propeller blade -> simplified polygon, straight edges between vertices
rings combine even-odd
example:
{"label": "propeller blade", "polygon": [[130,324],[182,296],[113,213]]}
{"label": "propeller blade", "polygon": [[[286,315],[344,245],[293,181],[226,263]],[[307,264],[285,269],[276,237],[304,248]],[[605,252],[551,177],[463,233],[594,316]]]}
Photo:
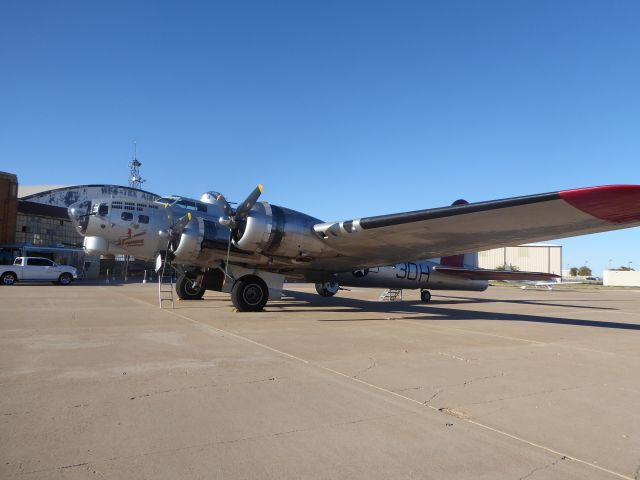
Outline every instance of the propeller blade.
{"label": "propeller blade", "polygon": [[248,214],[251,209],[255,204],[260,196],[262,192],[263,188],[260,183],[249,195],[237,208],[233,218],[236,222],[245,218]]}
{"label": "propeller blade", "polygon": [[174,224],[169,226],[168,233],[168,243],[167,250],[177,249],[180,241],[181,236],[192,217],[190,211],[186,215],[178,219]]}
{"label": "propeller blade", "polygon": [[173,234],[175,237],[179,237],[183,232],[188,223],[190,222],[192,217],[190,212],[189,211],[186,215],[177,220],[173,227]]}
{"label": "propeller blade", "polygon": [[173,223],[173,212],[171,208],[169,208],[169,204],[167,202],[165,205],[165,209],[167,217],[167,225],[169,229],[172,227]]}

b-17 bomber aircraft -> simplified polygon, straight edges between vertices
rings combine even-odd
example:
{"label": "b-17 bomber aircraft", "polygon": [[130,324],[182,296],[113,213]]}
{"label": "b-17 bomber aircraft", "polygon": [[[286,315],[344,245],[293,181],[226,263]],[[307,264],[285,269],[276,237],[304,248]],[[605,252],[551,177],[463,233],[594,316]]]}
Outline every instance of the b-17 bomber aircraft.
{"label": "b-17 bomber aircraft", "polygon": [[325,222],[300,212],[258,201],[263,189],[260,185],[235,209],[218,192],[207,192],[198,200],[175,196],[163,197],[153,201],[134,201],[105,197],[70,205],[68,212],[78,232],[84,236],[85,250],[97,254],[128,254],[140,259],[169,263],[178,273],[176,292],[181,299],[199,299],[208,290],[230,292],[233,305],[240,311],[261,311],[269,299],[280,299],[284,280],[314,282],[319,295],[332,296],[343,286],[369,286],[404,289],[420,289],[422,300],[429,301],[429,289],[464,290],[485,290],[489,279],[547,281],[558,276],[544,273],[477,269],[477,252],[488,249],[632,227],[640,225],[640,185],[613,185],[577,189],[474,203],[458,200],[452,206],[334,222]]}

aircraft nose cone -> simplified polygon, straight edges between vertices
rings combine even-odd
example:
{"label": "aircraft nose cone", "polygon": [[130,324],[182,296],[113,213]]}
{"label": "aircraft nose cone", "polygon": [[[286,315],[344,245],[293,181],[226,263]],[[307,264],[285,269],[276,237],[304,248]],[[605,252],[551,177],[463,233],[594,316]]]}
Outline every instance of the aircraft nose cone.
{"label": "aircraft nose cone", "polygon": [[89,212],[91,204],[89,201],[84,201],[73,204],[68,207],[68,215],[73,224],[80,234],[84,235],[86,231],[88,225],[89,217]]}

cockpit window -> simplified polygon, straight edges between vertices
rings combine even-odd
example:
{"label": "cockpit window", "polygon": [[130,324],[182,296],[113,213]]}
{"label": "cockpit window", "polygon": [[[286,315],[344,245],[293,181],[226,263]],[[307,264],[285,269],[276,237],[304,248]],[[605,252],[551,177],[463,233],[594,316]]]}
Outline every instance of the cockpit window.
{"label": "cockpit window", "polygon": [[196,206],[194,201],[188,200],[180,200],[174,205],[190,210],[196,210]]}
{"label": "cockpit window", "polygon": [[107,203],[101,203],[98,208],[98,215],[101,216],[107,216],[109,211],[109,207]]}
{"label": "cockpit window", "polygon": [[91,214],[91,215],[95,215],[104,216],[108,215],[109,207],[107,203],[96,203],[92,205]]}

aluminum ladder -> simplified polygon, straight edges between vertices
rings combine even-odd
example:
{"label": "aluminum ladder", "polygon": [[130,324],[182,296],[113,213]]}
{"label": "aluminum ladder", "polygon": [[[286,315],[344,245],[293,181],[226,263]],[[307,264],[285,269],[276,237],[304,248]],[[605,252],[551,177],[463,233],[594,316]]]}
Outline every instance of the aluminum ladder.
{"label": "aluminum ladder", "polygon": [[171,309],[175,308],[174,301],[174,275],[173,269],[170,265],[168,266],[166,261],[162,260],[162,268],[157,271],[158,275],[158,291],[159,307],[163,309],[163,301],[171,302]]}
{"label": "aluminum ladder", "polygon": [[379,301],[401,301],[402,299],[402,289],[385,289],[379,298]]}

